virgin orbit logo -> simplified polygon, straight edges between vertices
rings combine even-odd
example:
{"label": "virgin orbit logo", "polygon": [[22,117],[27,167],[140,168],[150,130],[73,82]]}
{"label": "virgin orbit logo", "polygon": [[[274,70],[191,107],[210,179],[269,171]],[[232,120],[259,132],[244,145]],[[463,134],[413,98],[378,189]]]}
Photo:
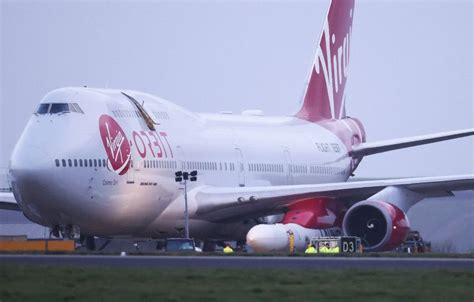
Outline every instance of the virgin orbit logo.
{"label": "virgin orbit logo", "polygon": [[107,115],[102,115],[99,119],[99,128],[103,144],[108,157],[108,167],[111,171],[115,171],[117,174],[122,175],[128,171],[130,164],[130,157],[131,151],[129,142],[124,132],[118,123],[111,117]]}

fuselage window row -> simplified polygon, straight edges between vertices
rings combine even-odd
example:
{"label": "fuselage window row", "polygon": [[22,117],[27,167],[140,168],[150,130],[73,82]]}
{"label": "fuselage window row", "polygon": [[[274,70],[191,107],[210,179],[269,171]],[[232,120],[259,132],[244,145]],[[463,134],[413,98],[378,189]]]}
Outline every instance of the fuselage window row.
{"label": "fuselage window row", "polygon": [[[315,166],[295,165],[290,165],[289,167],[290,173],[301,174],[316,174],[339,175],[343,175],[346,173],[346,169],[334,167]],[[229,171],[235,171],[235,164],[226,162],[222,163],[212,162],[192,162],[183,162],[182,168],[190,170]],[[107,167],[106,160],[104,159],[55,159],[55,167]],[[280,173],[284,173],[284,168],[283,164],[250,163],[248,166],[248,172]],[[176,161],[145,160],[143,163],[143,168],[164,169],[177,169],[178,165]],[[130,166],[133,168],[133,161]],[[243,166],[241,166],[241,170],[243,170]]]}
{"label": "fuselage window row", "polygon": [[162,120],[166,120],[170,119],[169,114],[167,112],[161,111],[153,111],[153,113],[156,117],[158,119]]}
{"label": "fuselage window row", "polygon": [[283,173],[284,169],[282,164],[275,164],[255,163],[250,163],[249,165],[248,163],[248,168],[249,172],[259,172],[278,173]]}
{"label": "fuselage window row", "polygon": [[[317,166],[297,165],[293,164],[289,166],[289,172],[297,174],[319,174],[340,175],[344,175],[346,172],[346,170],[342,168],[332,167]],[[251,172],[279,173],[284,173],[284,166],[281,164],[276,164],[254,163],[248,163],[248,171]]]}
{"label": "fuselage window row", "polygon": [[68,160],[64,159],[58,160],[60,159],[55,159],[55,166],[58,167],[107,167],[105,159],[66,159]]}
{"label": "fuselage window row", "polygon": [[137,110],[126,110],[119,109],[115,110],[112,110],[112,115],[117,118],[142,118],[142,113]]}
{"label": "fuselage window row", "polygon": [[235,170],[235,166],[233,163],[229,163],[225,162],[224,165],[221,161],[219,164],[216,162],[207,162],[192,161],[188,162],[185,162],[184,165],[186,169],[193,170],[202,170],[219,171],[217,170],[224,171],[233,171]]}
{"label": "fuselage window row", "polygon": [[156,169],[177,169],[177,162],[175,161],[166,161],[150,160],[146,160],[144,161],[143,162],[143,167],[147,169],[151,168]]}

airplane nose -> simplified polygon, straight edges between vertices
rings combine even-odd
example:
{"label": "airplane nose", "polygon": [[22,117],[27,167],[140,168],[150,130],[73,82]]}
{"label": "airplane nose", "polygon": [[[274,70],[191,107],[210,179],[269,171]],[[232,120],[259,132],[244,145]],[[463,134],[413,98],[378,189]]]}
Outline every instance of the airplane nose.
{"label": "airplane nose", "polygon": [[50,209],[50,202],[54,197],[49,194],[51,181],[53,176],[51,172],[54,166],[54,161],[45,149],[35,145],[23,145],[22,148],[16,148],[11,159],[9,172],[14,196],[22,210],[29,219],[33,221],[44,225],[48,223],[46,218]]}

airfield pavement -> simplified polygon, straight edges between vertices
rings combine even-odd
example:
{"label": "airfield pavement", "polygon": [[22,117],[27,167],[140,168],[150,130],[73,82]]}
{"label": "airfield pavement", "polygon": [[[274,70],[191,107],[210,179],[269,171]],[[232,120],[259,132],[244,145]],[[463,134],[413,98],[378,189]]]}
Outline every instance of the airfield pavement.
{"label": "airfield pavement", "polygon": [[104,255],[24,255],[2,254],[0,258],[0,263],[32,264],[70,266],[101,266],[124,267],[162,267],[171,268],[175,267],[196,268],[289,268],[312,269],[463,269],[474,270],[474,259],[444,258],[398,258],[376,257],[371,258],[359,257],[352,258],[338,257],[311,257],[247,256],[126,256]]}

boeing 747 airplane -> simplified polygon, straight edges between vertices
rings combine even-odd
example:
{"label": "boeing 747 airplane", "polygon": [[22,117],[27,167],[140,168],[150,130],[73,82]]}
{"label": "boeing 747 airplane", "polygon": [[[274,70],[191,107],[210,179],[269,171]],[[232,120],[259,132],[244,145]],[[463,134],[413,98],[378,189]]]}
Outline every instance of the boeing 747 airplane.
{"label": "boeing 747 airplane", "polygon": [[15,148],[9,165],[12,193],[0,193],[1,208],[20,210],[33,222],[50,227],[54,234],[69,237],[79,234],[91,240],[93,236],[108,237],[168,238],[182,236],[185,225],[183,186],[174,180],[176,171],[197,171],[197,181],[187,183],[190,236],[205,241],[235,240],[246,243],[258,252],[286,251],[289,247],[289,234],[293,234],[296,249],[301,251],[312,237],[335,234],[341,234],[360,237],[366,251],[381,251],[393,249],[402,243],[410,229],[407,212],[412,205],[425,198],[453,195],[453,191],[474,189],[474,176],[468,175],[346,182],[364,158],[373,154],[474,135],[474,129],[461,130],[385,141],[368,142],[362,121],[346,115],[345,104],[354,11],[354,0],[332,0],[327,15],[300,110],[291,116],[265,116],[259,111],[246,111],[240,115],[195,113],[155,96],[136,91],[87,88],[61,88],[46,94],[28,123]]}

